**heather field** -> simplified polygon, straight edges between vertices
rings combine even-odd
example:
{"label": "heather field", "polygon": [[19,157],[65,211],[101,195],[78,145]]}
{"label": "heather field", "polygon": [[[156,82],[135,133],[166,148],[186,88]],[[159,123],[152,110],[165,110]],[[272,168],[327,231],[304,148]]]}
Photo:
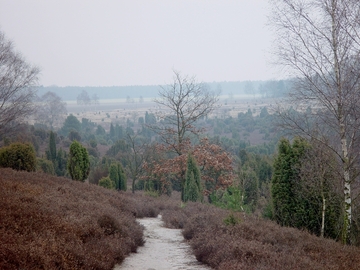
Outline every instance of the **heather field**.
{"label": "heather field", "polygon": [[284,228],[271,221],[240,213],[234,213],[210,206],[197,203],[189,203],[186,207],[177,212],[171,211],[164,211],[163,218],[168,227],[183,228],[183,235],[189,242],[197,259],[215,269],[233,270],[270,269],[342,269],[360,269],[360,249],[353,246],[344,246],[330,239],[321,239],[306,232],[291,228]]}
{"label": "heather field", "polygon": [[89,184],[37,173],[18,172],[10,169],[0,169],[0,269],[112,269],[115,264],[121,262],[128,253],[135,252],[138,246],[143,244],[143,238],[142,227],[135,221],[135,216],[155,216],[159,213],[151,209],[151,202],[146,202],[147,198],[136,200],[120,193]]}
{"label": "heather field", "polygon": [[192,247],[197,259],[217,269],[360,269],[360,251],[358,247],[344,246],[332,240],[322,239],[292,228],[283,228],[272,222],[240,213],[234,213],[204,204],[196,203],[189,203],[181,207],[179,196],[154,198],[141,193],[135,194],[112,191],[93,185],[38,173],[19,172],[8,169],[0,169],[0,269],[112,269],[115,264],[120,264],[129,253],[136,252],[138,246],[143,245],[143,228],[137,223],[135,218],[154,217],[161,213],[166,226],[183,229],[183,235]]}

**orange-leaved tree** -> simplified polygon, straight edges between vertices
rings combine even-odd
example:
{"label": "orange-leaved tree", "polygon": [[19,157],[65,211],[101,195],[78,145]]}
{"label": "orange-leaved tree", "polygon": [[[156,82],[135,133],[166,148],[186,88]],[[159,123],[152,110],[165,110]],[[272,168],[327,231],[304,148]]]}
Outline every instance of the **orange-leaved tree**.
{"label": "orange-leaved tree", "polygon": [[156,159],[144,163],[144,168],[146,173],[143,177],[143,180],[148,181],[156,181],[159,185],[160,191],[163,192],[171,185],[171,180],[176,181],[181,185],[181,190],[183,187],[183,179],[182,174],[186,170],[188,154],[191,154],[194,158],[200,170],[203,188],[203,194],[206,195],[210,194],[213,190],[221,188],[226,188],[232,184],[235,177],[233,170],[233,160],[230,154],[225,151],[221,146],[210,143],[207,138],[203,138],[198,145],[192,145],[188,139],[183,145],[183,151],[181,155],[168,156],[169,146],[165,145],[157,145],[155,150],[158,154]]}

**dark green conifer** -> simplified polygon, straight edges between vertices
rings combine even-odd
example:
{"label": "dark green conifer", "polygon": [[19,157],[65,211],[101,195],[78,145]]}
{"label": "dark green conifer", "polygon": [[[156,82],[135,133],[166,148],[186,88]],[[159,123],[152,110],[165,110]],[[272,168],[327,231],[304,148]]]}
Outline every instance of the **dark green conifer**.
{"label": "dark green conifer", "polygon": [[118,165],[113,163],[113,164],[110,165],[109,174],[110,179],[114,182],[115,189],[118,190],[120,189],[119,179],[118,166]]}
{"label": "dark green conifer", "polygon": [[89,156],[86,148],[81,145],[80,143],[75,140],[70,146],[69,157],[67,165],[67,168],[70,175],[73,180],[84,181],[88,177],[90,170],[90,165]]}
{"label": "dark green conifer", "polygon": [[183,190],[182,198],[184,202],[189,201],[200,201],[202,200],[202,196],[201,191],[202,193],[201,182],[201,177],[199,169],[193,156],[189,154],[188,156],[187,163],[187,168],[185,176],[185,180]]}
{"label": "dark green conifer", "polygon": [[50,131],[49,144],[49,155],[48,159],[53,162],[55,168],[56,159],[57,155],[56,145],[55,134],[53,131]]}
{"label": "dark green conifer", "polygon": [[272,186],[271,190],[273,203],[274,215],[275,220],[280,224],[284,226],[302,227],[301,225],[301,221],[303,217],[299,217],[299,210],[304,207],[304,204],[309,204],[299,197],[299,190],[301,186],[299,172],[301,159],[303,156],[307,147],[309,147],[308,143],[303,139],[299,138],[295,138],[292,146],[288,139],[281,139],[278,150],[278,155],[274,161],[274,170],[272,180]]}
{"label": "dark green conifer", "polygon": [[119,189],[125,191],[127,190],[127,179],[123,168],[121,164],[122,163],[118,163],[118,169],[119,185]]}

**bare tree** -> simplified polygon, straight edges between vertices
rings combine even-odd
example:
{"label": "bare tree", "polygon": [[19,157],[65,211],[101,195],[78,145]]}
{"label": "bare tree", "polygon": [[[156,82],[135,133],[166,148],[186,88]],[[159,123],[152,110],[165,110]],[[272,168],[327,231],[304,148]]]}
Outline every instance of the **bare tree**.
{"label": "bare tree", "polygon": [[97,93],[93,94],[91,98],[91,102],[94,106],[95,107],[95,111],[96,111],[96,107],[100,104],[100,100],[97,94],[95,94]]}
{"label": "bare tree", "polygon": [[33,99],[35,96],[35,87],[38,81],[39,69],[28,64],[20,53],[15,52],[12,42],[7,40],[4,34],[0,30],[0,135],[8,134],[14,130],[23,120],[34,112]]}
{"label": "bare tree", "polygon": [[159,110],[156,115],[160,121],[157,125],[150,126],[156,133],[160,135],[162,141],[169,146],[172,151],[179,155],[183,154],[183,147],[186,139],[188,139],[190,133],[199,134],[200,130],[195,127],[195,122],[211,113],[217,106],[218,98],[218,94],[210,91],[204,83],[198,83],[195,79],[195,77],[183,76],[178,72],[174,71],[173,83],[169,85],[162,87],[159,92],[159,98],[155,99],[155,101],[159,107]]}
{"label": "bare tree", "polygon": [[301,161],[300,172],[301,189],[306,192],[305,197],[309,194],[316,194],[313,196],[321,201],[318,202],[321,207],[321,217],[319,217],[320,223],[320,236],[324,238],[326,215],[327,209],[331,203],[338,202],[334,199],[339,189],[340,183],[333,180],[338,178],[338,173],[336,161],[334,154],[329,148],[324,146],[324,144],[314,140],[306,151]]}
{"label": "bare tree", "polygon": [[67,114],[66,106],[66,102],[63,102],[61,98],[55,93],[49,91],[39,98],[40,103],[37,110],[37,120],[38,122],[48,126],[52,129],[56,126],[62,124],[66,114]]}
{"label": "bare tree", "polygon": [[144,169],[143,164],[148,161],[152,153],[149,146],[145,140],[141,138],[136,135],[127,134],[126,142],[128,146],[130,151],[125,155],[125,159],[127,163],[126,169],[132,180],[132,192],[135,193],[135,186],[136,182],[143,173]]}
{"label": "bare tree", "polygon": [[82,90],[82,91],[77,97],[77,104],[80,105],[90,105],[91,103],[91,99],[87,91],[86,90]]}
{"label": "bare tree", "polygon": [[[271,22],[276,32],[277,40],[277,47],[276,52],[279,63],[285,67],[296,80],[294,91],[286,104],[292,106],[294,110],[287,110],[280,108],[279,112],[285,128],[299,135],[317,140],[333,151],[337,156],[342,172],[339,182],[343,183],[344,209],[344,221],[342,235],[343,243],[351,241],[350,236],[352,220],[352,201],[351,186],[358,177],[356,170],[359,155],[355,148],[359,141],[360,109],[360,63],[360,8],[358,0],[271,0],[273,9]],[[313,113],[305,114],[294,113],[294,111],[302,111],[310,105]]]}
{"label": "bare tree", "polygon": [[126,97],[126,102],[129,103],[134,103],[135,102],[134,99],[129,96]]}

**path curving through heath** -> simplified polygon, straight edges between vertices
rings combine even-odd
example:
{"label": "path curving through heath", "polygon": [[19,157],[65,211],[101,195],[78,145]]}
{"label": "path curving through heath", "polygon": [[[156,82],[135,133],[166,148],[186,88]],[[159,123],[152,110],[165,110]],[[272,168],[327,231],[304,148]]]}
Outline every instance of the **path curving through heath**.
{"label": "path curving through heath", "polygon": [[197,261],[195,257],[191,252],[190,246],[185,242],[180,229],[171,229],[163,227],[163,223],[160,215],[156,218],[148,218],[138,219],[138,222],[145,227],[144,234],[146,243],[143,247],[139,247],[137,253],[132,254],[124,260],[122,264],[115,267],[114,270],[188,270],[205,270],[212,269]]}

